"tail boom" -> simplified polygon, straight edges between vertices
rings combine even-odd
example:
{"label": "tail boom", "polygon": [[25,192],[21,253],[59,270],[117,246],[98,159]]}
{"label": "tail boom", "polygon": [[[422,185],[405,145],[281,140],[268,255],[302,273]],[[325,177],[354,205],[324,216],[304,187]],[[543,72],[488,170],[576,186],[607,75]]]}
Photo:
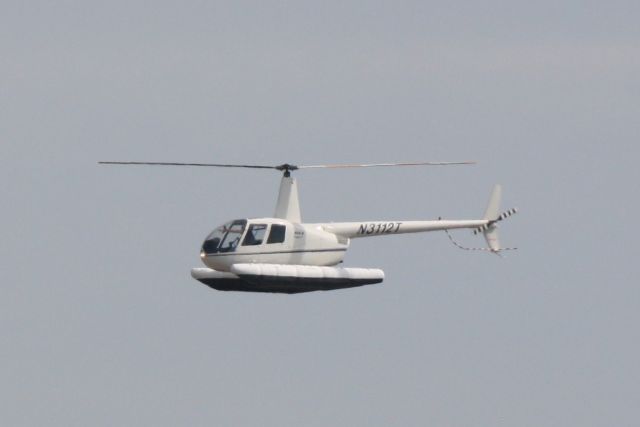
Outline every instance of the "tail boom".
{"label": "tail boom", "polygon": [[374,221],[331,223],[315,224],[325,231],[339,236],[345,238],[357,238],[396,234],[400,234],[424,232],[466,228],[473,229],[487,225],[488,221],[483,219],[479,220],[453,220],[437,219],[439,220],[415,221]]}
{"label": "tail boom", "polygon": [[[340,239],[346,239],[396,234],[414,233],[436,231],[445,231],[451,240],[457,247],[467,250],[479,250],[492,252],[498,254],[502,251],[517,249],[515,248],[503,248],[500,244],[497,228],[497,223],[506,219],[518,212],[516,207],[499,214],[502,191],[501,185],[496,185],[493,190],[486,209],[482,219],[466,220],[453,220],[443,219],[419,221],[370,221],[310,224],[311,226],[335,235]],[[473,230],[473,234],[483,233],[488,246],[484,248],[470,248],[462,246],[454,240],[448,230],[463,229],[464,228]]]}

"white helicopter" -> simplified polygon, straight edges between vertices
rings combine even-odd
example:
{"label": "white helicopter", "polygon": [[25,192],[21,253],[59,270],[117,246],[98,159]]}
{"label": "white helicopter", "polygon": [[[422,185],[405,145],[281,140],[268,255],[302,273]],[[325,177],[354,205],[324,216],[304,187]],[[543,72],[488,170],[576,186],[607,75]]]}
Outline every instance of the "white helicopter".
{"label": "white helicopter", "polygon": [[[515,207],[499,215],[501,185],[495,186],[482,219],[466,220],[453,220],[443,219],[419,221],[381,221],[377,220],[350,222],[302,223],[296,181],[290,174],[294,171],[306,169],[369,167],[472,164],[476,162],[429,162],[395,163],[315,165],[300,166],[289,164],[275,166],[197,163],[141,162],[109,162],[99,164],[182,166],[271,169],[283,172],[274,216],[262,218],[243,218],[230,221],[218,227],[206,237],[200,252],[200,257],[206,268],[192,268],[191,277],[214,289],[226,291],[268,292],[277,293],[298,293],[322,290],[332,290],[378,283],[384,281],[384,273],[381,269],[335,267],[342,262],[352,239],[385,235],[437,231],[445,231],[456,246],[466,250],[481,250],[496,254],[516,248],[501,248],[498,237],[497,223],[516,213]],[[462,246],[453,239],[447,230],[463,228],[472,229],[474,234],[483,233],[489,247],[483,248],[470,248]]]}

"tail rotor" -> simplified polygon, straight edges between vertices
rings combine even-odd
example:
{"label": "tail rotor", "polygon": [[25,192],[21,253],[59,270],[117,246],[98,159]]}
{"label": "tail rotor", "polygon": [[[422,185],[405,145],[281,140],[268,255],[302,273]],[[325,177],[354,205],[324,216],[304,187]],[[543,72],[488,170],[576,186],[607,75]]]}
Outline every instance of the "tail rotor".
{"label": "tail rotor", "polygon": [[502,185],[496,184],[493,189],[483,218],[487,223],[473,230],[474,235],[481,233],[483,234],[487,243],[488,247],[478,248],[474,248],[464,247],[454,240],[452,235],[447,230],[447,235],[454,245],[461,249],[467,250],[486,251],[499,255],[502,251],[515,250],[518,248],[512,247],[501,247],[498,232],[498,223],[519,212],[517,208],[513,208],[498,214],[500,207],[502,192]]}

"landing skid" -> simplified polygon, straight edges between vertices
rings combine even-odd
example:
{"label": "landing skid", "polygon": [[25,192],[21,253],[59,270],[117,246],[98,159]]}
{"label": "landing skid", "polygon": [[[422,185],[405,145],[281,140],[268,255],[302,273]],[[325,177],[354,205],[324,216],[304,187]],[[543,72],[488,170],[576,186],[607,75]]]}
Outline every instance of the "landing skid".
{"label": "landing skid", "polygon": [[255,265],[246,269],[238,268],[238,274],[222,272],[206,268],[193,268],[191,273],[194,278],[204,284],[214,289],[222,291],[234,291],[280,293],[292,294],[297,293],[343,289],[383,282],[384,276],[381,270],[374,270],[373,274],[363,275],[353,274],[344,274],[366,269],[349,269],[330,267],[315,267],[299,266],[304,269],[311,268],[320,272],[324,270],[328,272],[339,271],[343,274],[333,274],[334,277],[325,277],[329,274],[323,274],[319,277],[311,277],[289,275],[285,275],[287,271],[272,271],[268,274],[240,274],[244,272],[255,272]]}

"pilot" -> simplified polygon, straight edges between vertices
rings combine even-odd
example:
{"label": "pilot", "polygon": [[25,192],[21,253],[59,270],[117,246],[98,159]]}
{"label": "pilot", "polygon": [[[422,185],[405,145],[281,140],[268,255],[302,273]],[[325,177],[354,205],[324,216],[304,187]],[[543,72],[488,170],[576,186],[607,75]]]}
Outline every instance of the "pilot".
{"label": "pilot", "polygon": [[257,244],[257,242],[254,235],[253,230],[249,230],[247,233],[243,242],[243,245],[253,245]]}

